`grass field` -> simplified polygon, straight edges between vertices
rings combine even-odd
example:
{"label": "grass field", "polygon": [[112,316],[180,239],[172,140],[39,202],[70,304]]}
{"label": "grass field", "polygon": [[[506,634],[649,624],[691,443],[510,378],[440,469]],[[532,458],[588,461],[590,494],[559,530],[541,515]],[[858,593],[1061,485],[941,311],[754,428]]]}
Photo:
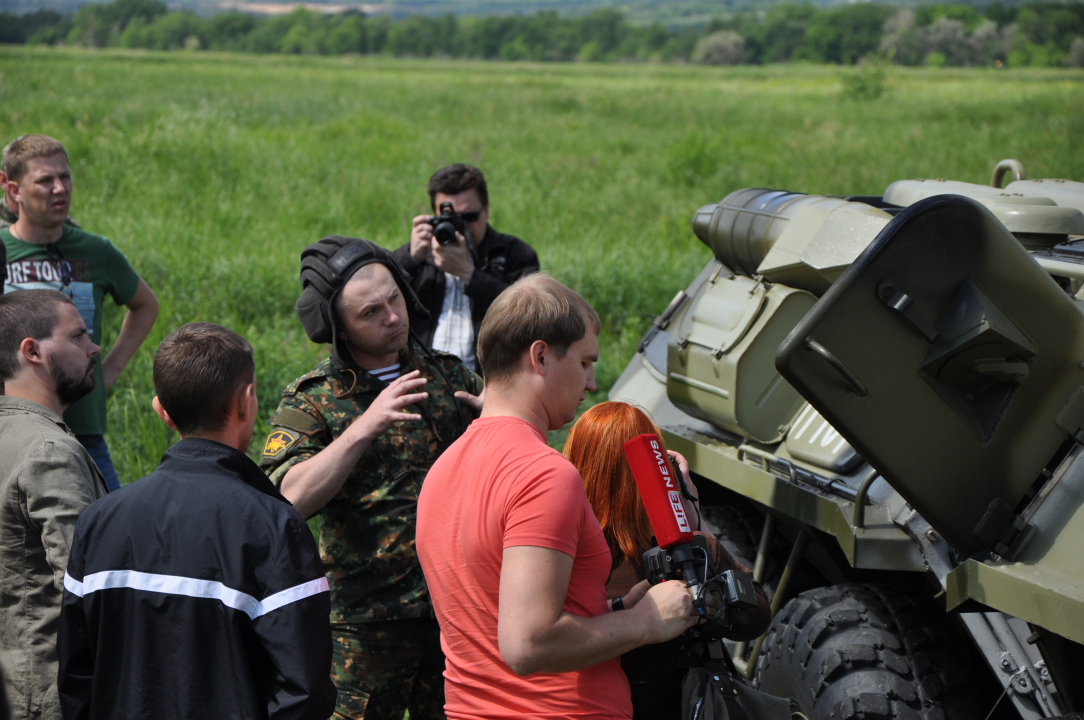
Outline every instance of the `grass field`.
{"label": "grass field", "polygon": [[[483,167],[489,179],[493,226],[533,243],[546,269],[579,290],[604,317],[598,400],[617,377],[651,319],[709,258],[709,252],[688,230],[693,210],[741,187],[760,186],[830,194],[879,194],[895,179],[925,176],[987,182],[994,162],[1008,156],[1023,160],[1030,176],[1084,179],[1084,71],[888,70],[886,94],[874,101],[851,100],[841,91],[843,69],[805,66],[724,69],[647,65],[540,65],[346,58],[97,52],[0,47],[0,138],[40,131],[60,138],[70,151],[75,181],[74,215],[89,229],[112,238],[157,293],[162,307],[155,330],[111,394],[109,439],[122,481],[131,481],[152,469],[172,439],[150,410],[150,363],[157,342],[178,325],[193,320],[217,321],[245,335],[256,348],[262,416],[270,419],[285,384],[307,371],[324,350],[307,341],[293,312],[300,249],[327,234],[358,235],[392,248],[408,239],[410,217],[426,209],[425,181],[442,164],[465,160]],[[106,345],[119,329],[120,312],[107,312]]]}

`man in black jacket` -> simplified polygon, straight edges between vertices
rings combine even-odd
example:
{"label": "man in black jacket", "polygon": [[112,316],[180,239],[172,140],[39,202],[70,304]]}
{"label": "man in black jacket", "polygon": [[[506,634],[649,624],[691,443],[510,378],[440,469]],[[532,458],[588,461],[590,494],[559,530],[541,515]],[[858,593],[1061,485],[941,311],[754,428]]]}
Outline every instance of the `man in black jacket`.
{"label": "man in black jacket", "polygon": [[332,713],[336,692],[330,678],[331,650],[328,585],[315,543],[305,522],[243,451],[247,448],[258,412],[252,346],[234,332],[210,323],[193,323],[177,329],[160,345],[154,360],[155,412],[182,436],[151,475],[91,505],[77,523],[68,564],[58,640],[59,667],[58,684],[64,718],[77,718],[326,718]]}
{"label": "man in black jacket", "polygon": [[428,214],[415,217],[410,241],[392,253],[409,275],[413,289],[430,314],[431,319],[411,317],[411,327],[428,346],[457,355],[468,368],[477,371],[476,346],[477,332],[488,308],[502,291],[521,277],[539,270],[539,261],[536,253],[527,243],[513,236],[496,232],[488,223],[489,209],[487,185],[482,172],[471,165],[455,164],[438,170],[430,179],[427,189],[434,212],[438,212],[442,203],[451,203],[453,208],[466,221],[466,233],[456,235],[456,242],[442,245],[434,237]]}

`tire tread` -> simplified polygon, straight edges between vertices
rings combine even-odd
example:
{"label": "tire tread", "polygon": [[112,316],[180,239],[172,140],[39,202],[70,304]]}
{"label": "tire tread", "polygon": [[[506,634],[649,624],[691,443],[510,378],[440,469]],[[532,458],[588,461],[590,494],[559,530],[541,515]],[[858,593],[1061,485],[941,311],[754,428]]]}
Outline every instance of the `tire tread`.
{"label": "tire tread", "polygon": [[897,587],[871,584],[846,584],[810,590],[789,601],[772,622],[757,662],[755,685],[764,691],[796,700],[811,720],[983,720],[978,679],[972,674],[973,661],[966,642],[950,626],[947,617],[930,602]]}

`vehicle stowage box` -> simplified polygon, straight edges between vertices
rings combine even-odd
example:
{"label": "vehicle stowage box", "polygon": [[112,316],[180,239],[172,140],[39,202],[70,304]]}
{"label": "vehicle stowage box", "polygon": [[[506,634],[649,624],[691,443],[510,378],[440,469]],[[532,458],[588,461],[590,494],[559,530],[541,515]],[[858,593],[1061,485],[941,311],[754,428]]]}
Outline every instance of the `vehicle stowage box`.
{"label": "vehicle stowage box", "polygon": [[667,394],[673,404],[688,414],[755,441],[768,443],[780,440],[806,402],[776,370],[774,361],[776,348],[817,301],[811,293],[780,285],[774,285],[739,275],[728,275],[721,266],[673,334],[668,347]]}

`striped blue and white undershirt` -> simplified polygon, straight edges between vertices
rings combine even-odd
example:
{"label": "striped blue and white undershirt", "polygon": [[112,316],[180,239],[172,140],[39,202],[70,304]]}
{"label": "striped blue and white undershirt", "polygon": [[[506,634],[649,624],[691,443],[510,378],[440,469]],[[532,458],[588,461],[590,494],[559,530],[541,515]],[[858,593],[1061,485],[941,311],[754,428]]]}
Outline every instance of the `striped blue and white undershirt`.
{"label": "striped blue and white undershirt", "polygon": [[400,376],[400,363],[396,363],[396,364],[383,368],[370,371],[371,374],[384,382],[389,383]]}

